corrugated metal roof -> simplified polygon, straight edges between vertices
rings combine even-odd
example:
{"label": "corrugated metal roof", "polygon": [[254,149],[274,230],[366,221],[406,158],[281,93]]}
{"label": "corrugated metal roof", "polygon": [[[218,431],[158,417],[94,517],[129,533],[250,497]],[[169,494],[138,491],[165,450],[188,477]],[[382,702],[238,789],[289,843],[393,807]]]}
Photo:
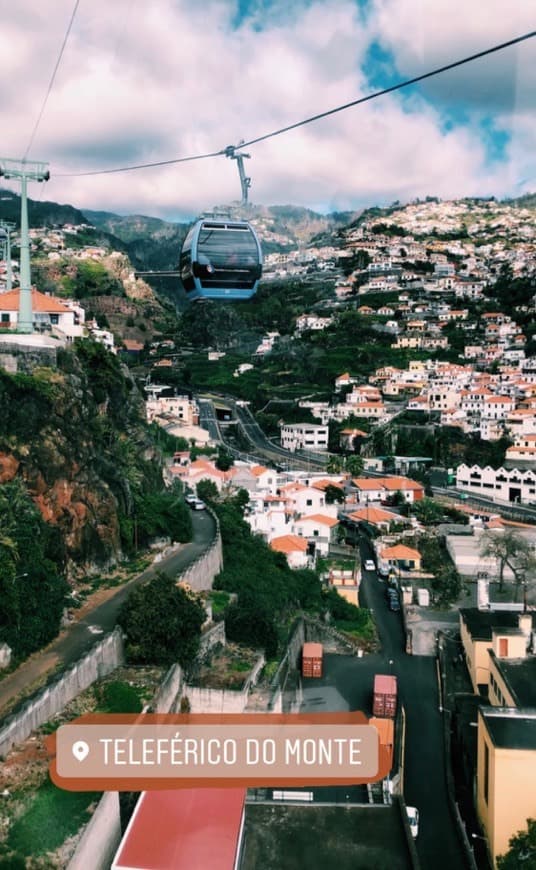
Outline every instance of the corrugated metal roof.
{"label": "corrugated metal roof", "polygon": [[142,793],[110,870],[187,870],[234,870],[241,834],[245,797],[245,789],[223,789],[200,788],[169,791],[151,791]]}

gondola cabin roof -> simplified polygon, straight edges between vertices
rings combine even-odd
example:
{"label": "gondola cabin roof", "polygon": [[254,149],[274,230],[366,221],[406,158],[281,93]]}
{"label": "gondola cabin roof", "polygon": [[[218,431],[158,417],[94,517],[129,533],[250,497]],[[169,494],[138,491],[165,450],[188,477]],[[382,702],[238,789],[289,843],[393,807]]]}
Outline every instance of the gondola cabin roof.
{"label": "gondola cabin roof", "polygon": [[181,279],[189,299],[241,300],[251,298],[256,291],[262,272],[262,253],[259,241],[252,227],[247,221],[207,218],[202,218],[191,227],[184,242],[180,258],[180,269]]}

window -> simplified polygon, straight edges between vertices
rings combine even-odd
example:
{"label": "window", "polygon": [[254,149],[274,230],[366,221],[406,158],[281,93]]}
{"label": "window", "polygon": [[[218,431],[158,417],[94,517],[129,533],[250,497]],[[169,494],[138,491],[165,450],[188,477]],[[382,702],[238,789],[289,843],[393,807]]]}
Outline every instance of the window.
{"label": "window", "polygon": [[54,325],[57,325],[59,322],[59,315],[57,314],[51,314],[50,317],[50,323]]}
{"label": "window", "polygon": [[4,323],[9,323],[10,321],[10,314],[8,313],[2,313],[1,318],[1,322]]}
{"label": "window", "polygon": [[499,640],[499,656],[504,657],[508,656],[508,638],[502,636]]}
{"label": "window", "polygon": [[487,804],[488,803],[489,795],[489,748],[487,743],[485,743],[484,752],[484,798]]}
{"label": "window", "polygon": [[312,499],[307,499],[306,502],[306,506],[312,506],[313,502],[312,503]]}

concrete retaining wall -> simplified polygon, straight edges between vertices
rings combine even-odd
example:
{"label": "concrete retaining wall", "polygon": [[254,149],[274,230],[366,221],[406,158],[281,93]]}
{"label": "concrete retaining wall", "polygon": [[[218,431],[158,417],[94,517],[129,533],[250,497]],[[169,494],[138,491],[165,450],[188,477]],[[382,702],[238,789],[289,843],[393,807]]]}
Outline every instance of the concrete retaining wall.
{"label": "concrete retaining wall", "polygon": [[98,679],[108,674],[124,662],[124,655],[122,633],[120,629],[115,629],[92,648],[88,653],[50,685],[28,700],[19,711],[8,718],[0,731],[0,757],[5,757],[14,745],[26,739],[33,731],[60,711],[74,698]]}
{"label": "concrete retaining wall", "polygon": [[162,713],[175,712],[175,704],[181,692],[183,684],[183,672],[179,664],[175,664],[170,667],[163,680],[156,692],[150,705],[151,712],[158,713]]}
{"label": "concrete retaining wall", "polygon": [[87,825],[71,860],[67,866],[68,870],[108,870],[118,847],[122,836],[120,818],[119,796],[118,792],[106,792],[102,797],[91,819]]}
{"label": "concrete retaining wall", "polygon": [[240,691],[234,690],[223,690],[190,686],[186,686],[184,692],[190,702],[190,712],[195,713],[242,713],[246,707],[251,686],[255,684],[265,663],[265,655],[261,653],[247,678],[243,687]]}
{"label": "concrete retaining wall", "polygon": [[223,556],[219,522],[215,514],[209,511],[216,524],[216,535],[214,540],[210,547],[189,566],[185,571],[180,574],[181,581],[188,583],[194,591],[205,591],[211,589],[213,584],[214,579],[223,567]]}
{"label": "concrete retaining wall", "polygon": [[202,661],[211,650],[216,646],[226,646],[225,624],[223,621],[215,624],[205,632],[202,634],[197,660]]}

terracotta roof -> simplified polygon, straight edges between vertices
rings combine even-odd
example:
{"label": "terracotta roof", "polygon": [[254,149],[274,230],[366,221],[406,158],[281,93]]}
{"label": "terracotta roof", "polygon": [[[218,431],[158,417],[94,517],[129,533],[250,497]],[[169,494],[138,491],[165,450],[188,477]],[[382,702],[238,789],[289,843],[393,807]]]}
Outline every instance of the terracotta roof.
{"label": "terracotta roof", "polygon": [[302,537],[294,535],[283,535],[272,539],[269,543],[270,548],[275,551],[287,554],[299,551],[306,552],[307,548],[307,541]]}
{"label": "terracotta roof", "polygon": [[360,437],[368,437],[368,433],[363,431],[363,430],[358,429],[346,428],[340,431],[340,435],[352,435]]}
{"label": "terracotta roof", "polygon": [[380,478],[379,481],[387,490],[402,490],[419,491],[424,489],[422,484],[409,478],[398,476],[394,476],[392,477]]}
{"label": "terracotta roof", "polygon": [[361,520],[373,524],[389,522],[404,519],[397,514],[377,508],[372,506],[372,507],[363,508],[349,515],[349,518],[353,520]]}
{"label": "terracotta roof", "polygon": [[416,561],[421,559],[421,555],[419,551],[403,545],[399,544],[385,549],[381,553],[381,557],[386,559],[405,560],[412,560]]}
{"label": "terracotta roof", "polygon": [[337,488],[342,491],[343,489],[340,482],[336,482],[331,480],[325,479],[320,480],[312,482],[312,487],[319,490],[324,491],[328,486],[332,486]]}
{"label": "terracotta roof", "polygon": [[[32,300],[32,308],[33,312],[44,313],[67,313],[72,311],[56,297],[49,296],[33,288],[31,292]],[[19,295],[20,291],[19,288],[0,294],[0,310],[5,311],[19,311]]]}
{"label": "terracotta roof", "polygon": [[250,469],[251,473],[256,477],[260,476],[268,470],[267,468],[261,465],[257,465],[259,466],[255,466]]}
{"label": "terracotta roof", "polygon": [[366,491],[380,490],[383,489],[381,479],[367,478],[357,478],[352,480],[353,485],[357,487],[358,489]]}
{"label": "terracotta roof", "polygon": [[310,515],[302,516],[298,522],[310,521],[322,524],[330,527],[330,528],[338,524],[338,520],[337,518],[321,514],[314,514]]}

